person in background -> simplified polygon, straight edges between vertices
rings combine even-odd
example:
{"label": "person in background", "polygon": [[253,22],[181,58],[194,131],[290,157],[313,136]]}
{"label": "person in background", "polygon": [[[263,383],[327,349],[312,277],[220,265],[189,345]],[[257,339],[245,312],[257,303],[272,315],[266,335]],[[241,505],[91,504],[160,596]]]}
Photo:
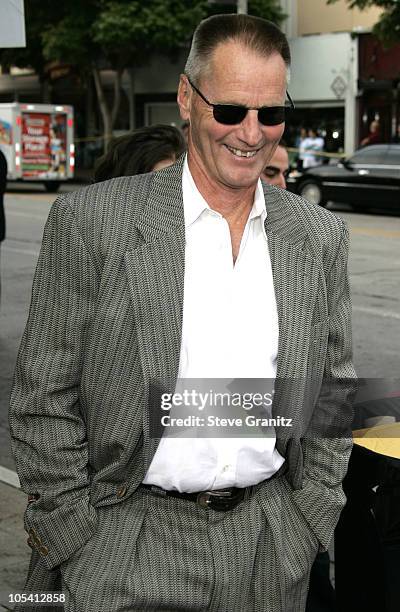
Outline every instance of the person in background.
{"label": "person in background", "polygon": [[173,164],[186,149],[184,137],[178,128],[168,125],[160,124],[141,128],[112,140],[108,152],[97,161],[94,172],[94,183],[121,176],[131,176],[161,169]]}
{"label": "person in background", "polygon": [[299,148],[301,141],[307,138],[307,130],[305,127],[301,127],[296,138],[295,143],[296,148]]}
{"label": "person in background", "polygon": [[301,141],[300,148],[300,156],[303,161],[303,169],[317,166],[322,164],[323,158],[315,153],[323,150],[324,146],[324,139],[318,135],[317,130],[313,128],[309,129],[307,138]]}
{"label": "person in background", "polygon": [[[4,153],[0,150],[0,246],[1,248],[1,243],[5,238],[5,220],[4,203],[3,201],[4,197],[4,193],[6,189],[7,171],[7,163]],[[1,297],[1,268],[0,270],[0,299]],[[0,266],[1,264],[1,252],[0,254]]]}
{"label": "person in background", "polygon": [[361,141],[360,145],[361,147],[379,143],[381,142],[380,125],[378,119],[371,122],[369,129],[369,134],[363,139]]}
{"label": "person in background", "polygon": [[286,148],[282,140],[281,141],[267,165],[264,169],[261,175],[261,179],[271,185],[275,185],[284,189],[286,189],[286,178],[290,169],[289,158]]}
{"label": "person in background", "polygon": [[295,146],[298,151],[298,153],[296,163],[297,168],[300,172],[303,168],[303,149],[302,145],[303,141],[307,138],[307,131],[305,127],[301,127],[295,141]]}

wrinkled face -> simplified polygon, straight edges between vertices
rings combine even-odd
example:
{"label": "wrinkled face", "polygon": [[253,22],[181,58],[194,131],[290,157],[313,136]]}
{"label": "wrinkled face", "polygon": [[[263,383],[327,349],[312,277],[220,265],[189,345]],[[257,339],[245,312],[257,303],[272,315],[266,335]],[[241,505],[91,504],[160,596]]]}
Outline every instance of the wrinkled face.
{"label": "wrinkled face", "polygon": [[285,189],[286,187],[286,174],[289,168],[289,160],[287,150],[282,146],[278,146],[261,175],[262,179],[269,184],[278,186]]}
{"label": "wrinkled face", "polygon": [[[275,126],[265,126],[258,122],[257,110],[250,110],[239,125],[223,125],[214,120],[212,107],[208,106],[191,87],[183,74],[179,85],[178,98],[182,119],[191,121],[188,145],[190,170],[195,170],[198,186],[204,185],[209,188],[227,187],[234,189],[242,189],[255,185],[262,171],[271,157],[283,133],[285,123]],[[215,50],[211,60],[209,72],[202,77],[201,81],[195,84],[205,97],[214,104],[239,104],[248,107],[281,106],[285,103],[286,81],[286,68],[283,60],[278,53],[265,58],[235,41],[219,45]]]}

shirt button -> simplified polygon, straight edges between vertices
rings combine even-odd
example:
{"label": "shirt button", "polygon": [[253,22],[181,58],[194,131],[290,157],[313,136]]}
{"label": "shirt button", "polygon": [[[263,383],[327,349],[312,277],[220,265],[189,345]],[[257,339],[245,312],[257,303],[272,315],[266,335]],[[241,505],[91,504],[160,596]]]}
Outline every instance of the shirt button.
{"label": "shirt button", "polygon": [[127,491],[127,487],[124,485],[123,485],[119,487],[116,492],[116,496],[119,498],[121,498],[125,496]]}

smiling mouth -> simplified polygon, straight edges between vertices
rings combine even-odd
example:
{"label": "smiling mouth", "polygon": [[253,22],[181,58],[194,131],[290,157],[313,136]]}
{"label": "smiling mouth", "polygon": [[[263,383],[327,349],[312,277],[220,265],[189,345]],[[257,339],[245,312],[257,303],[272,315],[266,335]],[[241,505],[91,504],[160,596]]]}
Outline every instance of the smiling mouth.
{"label": "smiling mouth", "polygon": [[260,149],[250,151],[246,151],[234,148],[227,145],[225,145],[228,150],[234,155],[238,157],[251,158],[255,156],[258,152]]}

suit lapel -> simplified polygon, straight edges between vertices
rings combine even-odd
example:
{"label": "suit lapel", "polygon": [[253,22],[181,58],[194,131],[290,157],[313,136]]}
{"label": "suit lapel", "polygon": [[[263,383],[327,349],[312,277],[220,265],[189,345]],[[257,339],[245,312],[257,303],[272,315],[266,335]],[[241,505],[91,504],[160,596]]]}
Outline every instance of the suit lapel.
{"label": "suit lapel", "polygon": [[[155,402],[160,391],[173,392],[178,374],[183,314],[185,238],[182,187],[183,157],[173,167],[155,174],[148,198],[137,226],[143,238],[142,244],[136,249],[125,254],[125,266],[132,299],[134,322],[136,327],[141,361],[147,396],[155,390]],[[289,414],[295,417],[296,409],[301,407],[300,381],[307,376],[307,361],[311,319],[318,285],[319,267],[306,248],[307,236],[304,228],[277,191],[266,187],[267,220],[265,224],[268,240],[279,321],[279,338],[277,362],[277,382],[272,416]],[[143,419],[146,471],[158,446],[158,439],[150,435],[150,408],[155,405],[150,396]],[[279,385],[281,379],[290,379],[295,382],[296,402],[293,402],[293,385]],[[287,432],[277,427],[277,437],[287,436]]]}
{"label": "suit lapel", "polygon": [[143,421],[146,471],[157,448],[158,441],[150,424],[162,392],[173,392],[178,374],[182,327],[183,306],[185,237],[182,189],[182,159],[172,167],[155,174],[148,199],[137,225],[143,239],[142,244],[136,249],[125,254],[125,267],[131,294],[134,322],[136,328],[141,362],[148,401]]}

